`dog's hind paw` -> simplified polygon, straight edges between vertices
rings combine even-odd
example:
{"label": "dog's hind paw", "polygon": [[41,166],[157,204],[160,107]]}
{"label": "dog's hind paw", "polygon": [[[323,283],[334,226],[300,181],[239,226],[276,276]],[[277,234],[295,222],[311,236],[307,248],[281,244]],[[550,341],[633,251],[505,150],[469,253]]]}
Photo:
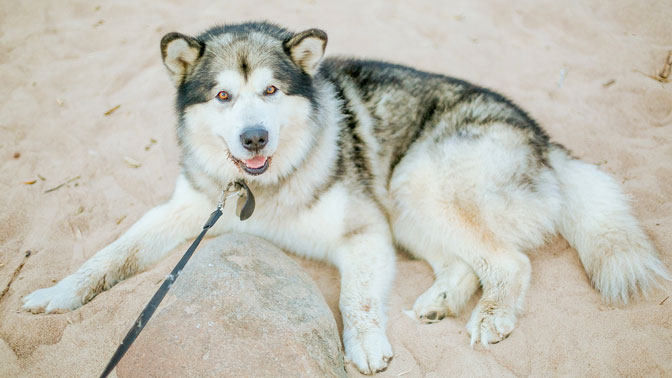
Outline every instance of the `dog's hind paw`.
{"label": "dog's hind paw", "polygon": [[478,341],[486,347],[490,344],[494,344],[506,339],[515,327],[516,321],[516,317],[512,309],[504,305],[498,303],[486,301],[481,301],[475,308],[467,325],[467,330],[471,337],[471,343],[472,347]]}
{"label": "dog's hind paw", "polygon": [[418,320],[423,323],[432,323],[437,322],[448,316],[454,316],[445,300],[447,295],[445,292],[435,292],[433,285],[432,287],[420,296],[413,305],[413,313]]}
{"label": "dog's hind paw", "polygon": [[30,294],[22,298],[23,304],[22,308],[33,313],[54,313],[70,311],[82,306],[82,299],[76,284],[76,279],[72,276],[68,276],[54,286],[47,288],[37,290]]}
{"label": "dog's hind paw", "polygon": [[364,333],[353,332],[349,335],[344,334],[344,343],[346,355],[346,360],[355,365],[362,374],[368,375],[383,371],[386,369],[393,356],[392,349],[386,336],[382,330],[374,329]]}

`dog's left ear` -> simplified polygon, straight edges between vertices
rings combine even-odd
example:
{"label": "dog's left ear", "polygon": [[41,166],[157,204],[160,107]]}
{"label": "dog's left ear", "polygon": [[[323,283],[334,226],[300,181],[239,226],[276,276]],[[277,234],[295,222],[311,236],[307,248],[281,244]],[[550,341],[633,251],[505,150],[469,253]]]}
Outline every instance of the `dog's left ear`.
{"label": "dog's left ear", "polygon": [[310,29],[296,34],[284,42],[284,46],[285,50],[295,63],[306,73],[312,76],[316,73],[325,50],[327,42],[327,35],[324,31],[317,29]]}

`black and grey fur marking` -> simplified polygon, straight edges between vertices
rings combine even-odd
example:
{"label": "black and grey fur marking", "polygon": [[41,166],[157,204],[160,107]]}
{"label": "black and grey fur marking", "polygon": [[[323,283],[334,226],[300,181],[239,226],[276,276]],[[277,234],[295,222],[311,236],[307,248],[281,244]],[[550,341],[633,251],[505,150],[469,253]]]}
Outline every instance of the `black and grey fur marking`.
{"label": "black and grey fur marking", "polygon": [[[366,105],[371,118],[375,120],[374,130],[377,138],[384,147],[379,153],[381,157],[387,155],[392,151],[389,163],[388,179],[408,149],[416,140],[429,133],[439,142],[444,138],[454,135],[469,136],[469,132],[464,128],[483,127],[495,122],[502,122],[525,131],[529,137],[529,142],[533,147],[539,164],[546,164],[546,156],[549,144],[548,136],[529,115],[505,97],[489,90],[458,79],[420,71],[404,66],[376,61],[336,58],[327,58],[322,64],[321,72],[338,87],[351,87]],[[344,99],[343,113],[350,115],[354,112],[348,106],[349,99]],[[381,99],[386,95],[394,98],[381,108]],[[445,123],[437,129],[439,122]],[[342,88],[338,93],[343,94]]]}

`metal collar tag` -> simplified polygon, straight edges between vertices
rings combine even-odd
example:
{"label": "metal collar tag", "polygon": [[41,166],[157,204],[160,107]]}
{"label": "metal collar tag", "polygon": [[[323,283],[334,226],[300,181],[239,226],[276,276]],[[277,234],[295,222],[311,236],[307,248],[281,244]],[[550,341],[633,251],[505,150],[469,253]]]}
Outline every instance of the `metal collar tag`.
{"label": "metal collar tag", "polygon": [[240,185],[239,197],[236,208],[236,213],[239,217],[241,221],[248,219],[252,214],[255,208],[255,199],[253,194],[249,188],[244,181],[237,181],[236,186]]}

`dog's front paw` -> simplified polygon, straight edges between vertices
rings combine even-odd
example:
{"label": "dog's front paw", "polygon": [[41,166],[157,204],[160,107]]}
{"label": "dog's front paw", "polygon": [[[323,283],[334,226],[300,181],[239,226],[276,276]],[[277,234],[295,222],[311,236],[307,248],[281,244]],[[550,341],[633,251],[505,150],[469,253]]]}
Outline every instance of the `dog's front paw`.
{"label": "dog's front paw", "polygon": [[354,364],[361,373],[368,375],[385,370],[393,356],[392,349],[386,336],[383,330],[377,329],[369,330],[366,332],[360,333],[354,329],[344,331],[344,344],[346,355],[346,360]]}
{"label": "dog's front paw", "polygon": [[37,290],[23,298],[23,304],[22,308],[33,313],[41,313],[39,312],[52,313],[63,312],[73,310],[79,307],[83,304],[81,294],[80,296],[76,278],[72,275],[65,278],[54,286],[47,288]]}
{"label": "dog's front paw", "polygon": [[481,301],[475,308],[467,325],[467,330],[471,336],[471,343],[472,347],[478,340],[486,347],[490,344],[498,343],[508,337],[515,327],[516,319],[513,309],[500,303],[485,301]]}

